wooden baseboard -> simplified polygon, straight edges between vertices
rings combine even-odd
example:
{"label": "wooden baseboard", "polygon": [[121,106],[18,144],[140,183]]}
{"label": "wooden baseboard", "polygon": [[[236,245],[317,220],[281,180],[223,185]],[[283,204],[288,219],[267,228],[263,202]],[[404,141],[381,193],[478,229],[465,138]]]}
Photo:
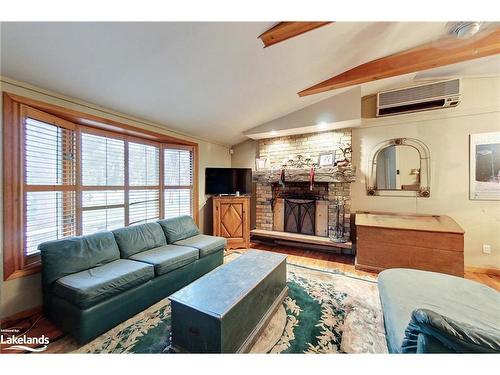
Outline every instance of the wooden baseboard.
{"label": "wooden baseboard", "polygon": [[355,263],[355,269],[361,271],[373,273],[377,273],[377,274],[384,270],[384,268],[377,267],[365,265],[361,265],[357,263]]}
{"label": "wooden baseboard", "polygon": [[500,269],[496,268],[491,268],[471,267],[467,267],[466,265],[465,270],[465,272],[469,272],[476,273],[491,275],[496,276],[500,276]]}
{"label": "wooden baseboard", "polygon": [[44,307],[40,306],[36,306],[36,307],[19,312],[7,317],[0,319],[0,326],[3,327],[7,327],[11,326],[17,322],[31,317],[42,312]]}

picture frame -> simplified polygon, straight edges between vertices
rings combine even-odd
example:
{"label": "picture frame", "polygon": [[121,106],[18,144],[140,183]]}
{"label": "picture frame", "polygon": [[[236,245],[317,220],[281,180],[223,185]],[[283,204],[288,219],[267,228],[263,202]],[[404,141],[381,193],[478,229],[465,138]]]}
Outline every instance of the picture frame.
{"label": "picture frame", "polygon": [[470,187],[469,200],[500,200],[500,132],[489,132],[487,133],[470,134],[470,153],[469,157],[470,161]]}
{"label": "picture frame", "polygon": [[255,170],[258,171],[264,170],[268,168],[267,158],[256,158],[255,161]]}
{"label": "picture frame", "polygon": [[332,152],[324,152],[319,154],[318,159],[318,166],[321,167],[333,166],[335,163],[335,154],[332,150]]}

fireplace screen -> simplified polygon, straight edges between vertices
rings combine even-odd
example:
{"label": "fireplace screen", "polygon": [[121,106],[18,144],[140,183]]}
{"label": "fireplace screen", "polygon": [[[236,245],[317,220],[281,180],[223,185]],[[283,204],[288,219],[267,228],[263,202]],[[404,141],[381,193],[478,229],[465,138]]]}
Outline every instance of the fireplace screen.
{"label": "fireplace screen", "polygon": [[301,199],[285,199],[284,204],[284,231],[288,232],[315,235],[315,200]]}

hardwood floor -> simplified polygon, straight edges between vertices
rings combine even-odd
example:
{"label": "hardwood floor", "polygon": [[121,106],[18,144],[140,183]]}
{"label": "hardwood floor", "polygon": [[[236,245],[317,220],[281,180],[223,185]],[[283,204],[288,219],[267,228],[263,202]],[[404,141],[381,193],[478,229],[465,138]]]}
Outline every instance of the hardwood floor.
{"label": "hardwood floor", "polygon": [[[310,267],[332,269],[338,269],[342,271],[359,275],[367,275],[376,277],[377,273],[367,272],[356,270],[354,266],[354,256],[348,255],[336,254],[311,250],[304,250],[299,248],[279,246],[273,246],[260,243],[251,243],[251,248],[271,251],[288,254],[288,258],[290,262]],[[464,278],[481,283],[500,291],[500,276],[468,271],[466,270]]]}
{"label": "hardwood floor", "polygon": [[[283,253],[288,255],[288,262],[314,268],[329,269],[337,269],[347,273],[365,276],[377,277],[376,273],[367,272],[356,270],[354,266],[354,256],[348,255],[336,254],[311,250],[305,250],[293,247],[273,246],[260,243],[251,243],[250,248]],[[14,327],[19,328],[23,331],[29,329],[29,336],[38,337],[43,334],[48,337],[53,341],[58,338],[62,337],[64,334],[47,319],[46,319],[39,310],[33,312],[31,316],[21,315],[16,319],[1,324],[2,328]],[[465,278],[479,282],[500,291],[500,276],[491,275],[474,272],[465,272]],[[240,249],[236,250],[230,250],[226,253],[237,252],[244,252],[249,250]],[[4,348],[0,347],[0,352],[5,354]],[[16,351],[10,351],[7,353],[13,353]]]}

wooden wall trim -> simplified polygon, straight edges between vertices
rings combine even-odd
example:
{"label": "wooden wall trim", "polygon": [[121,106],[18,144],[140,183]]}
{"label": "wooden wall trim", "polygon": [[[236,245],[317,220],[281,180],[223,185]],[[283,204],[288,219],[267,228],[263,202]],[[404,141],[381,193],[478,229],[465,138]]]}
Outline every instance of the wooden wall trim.
{"label": "wooden wall trim", "polygon": [[24,97],[8,92],[4,92],[4,97],[7,96],[13,101],[17,103],[23,104],[59,117],[68,121],[81,125],[85,125],[92,128],[110,131],[114,133],[119,133],[164,143],[172,143],[197,147],[198,143],[168,135],[159,133],[125,124],[114,120],[74,110],[56,105],[43,102],[33,99]]}
{"label": "wooden wall trim", "polygon": [[19,312],[6,317],[0,319],[0,326],[3,328],[8,328],[13,326],[11,325],[15,325],[18,321],[33,317],[34,315],[39,314],[43,312],[43,307],[44,306],[41,305],[25,310]]}

